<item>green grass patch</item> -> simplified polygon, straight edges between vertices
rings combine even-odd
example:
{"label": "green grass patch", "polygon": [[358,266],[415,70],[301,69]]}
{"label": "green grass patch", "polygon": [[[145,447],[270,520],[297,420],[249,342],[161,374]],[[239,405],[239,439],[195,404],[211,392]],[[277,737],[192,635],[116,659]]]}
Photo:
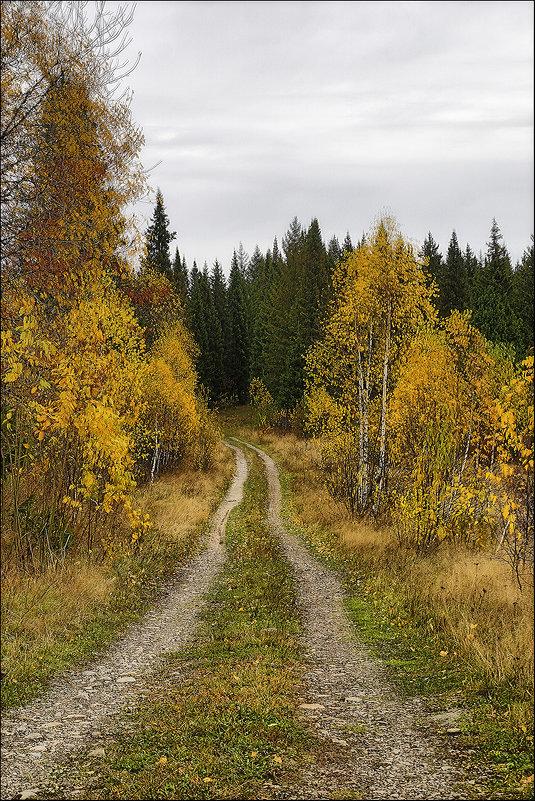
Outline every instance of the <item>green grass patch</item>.
{"label": "green grass patch", "polygon": [[98,782],[100,788],[85,797],[103,799],[145,798],[164,799],[257,798],[260,785],[269,778],[278,782],[310,758],[314,740],[306,733],[296,713],[301,684],[300,655],[297,639],[300,625],[292,571],[264,521],[267,492],[266,482],[257,459],[253,455],[243,503],[233,511],[227,527],[228,561],[205,605],[197,644],[167,657],[165,665],[152,680],[149,695],[131,718],[129,734],[106,746],[107,755]]}
{"label": "green grass patch", "polygon": [[[482,768],[486,777],[480,790],[465,788],[469,797],[491,799],[533,799],[533,690],[510,682],[494,683],[476,666],[460,654],[431,607],[422,605],[406,591],[403,562],[382,566],[376,561],[370,566],[359,553],[344,549],[335,535],[322,525],[297,526],[293,500],[303,478],[284,470],[279,463],[279,474],[282,490],[282,514],[288,530],[304,541],[314,555],[326,565],[337,570],[347,589],[347,610],[359,636],[386,666],[389,679],[401,695],[424,697],[429,711],[438,712],[453,708],[462,710],[460,726],[462,733],[455,738],[455,746],[465,753],[465,766],[469,771],[470,762]],[[246,410],[240,408],[238,416],[227,413],[223,422],[226,430],[262,448],[276,460],[276,456],[252,426]]]}

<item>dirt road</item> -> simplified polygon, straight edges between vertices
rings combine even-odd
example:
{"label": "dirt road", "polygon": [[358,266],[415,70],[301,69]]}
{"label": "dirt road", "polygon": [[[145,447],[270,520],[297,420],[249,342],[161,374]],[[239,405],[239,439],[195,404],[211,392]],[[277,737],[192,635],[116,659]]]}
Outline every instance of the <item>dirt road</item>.
{"label": "dirt road", "polygon": [[[285,553],[295,572],[303,623],[302,642],[305,654],[305,678],[308,694],[301,709],[317,736],[325,741],[325,750],[321,763],[307,768],[299,785],[291,787],[266,786],[266,798],[295,799],[333,798],[392,799],[450,799],[466,797],[454,790],[458,771],[451,760],[444,756],[444,736],[432,736],[436,723],[417,700],[403,701],[393,691],[386,680],[383,667],[357,640],[344,608],[344,589],[337,574],[319,563],[296,537],[287,533],[281,517],[281,489],[276,465],[266,453],[247,443],[231,438],[235,442],[253,449],[263,461],[269,485],[269,522],[275,536],[280,537]],[[427,724],[429,730],[424,734],[421,724]]]}
{"label": "dirt road", "polygon": [[[306,767],[290,787],[266,781],[260,797],[267,799],[448,799],[467,798],[455,786],[460,774],[447,738],[417,700],[404,701],[395,694],[386,679],[383,666],[357,640],[344,608],[344,589],[337,573],[320,564],[296,537],[288,533],[281,518],[281,489],[276,465],[266,453],[245,442],[234,440],[235,444],[255,451],[265,466],[269,491],[268,520],[274,536],[280,538],[285,554],[294,569],[303,624],[301,639],[304,656],[304,676],[307,692],[298,710],[322,745],[317,762]],[[3,717],[2,727],[2,799],[12,799],[24,791],[45,791],[52,767],[65,762],[75,753],[99,752],[113,716],[143,696],[144,680],[163,654],[192,642],[195,637],[196,615],[225,558],[224,533],[229,511],[241,501],[248,465],[241,449],[230,445],[236,453],[236,474],[231,488],[215,514],[206,546],[178,576],[161,602],[114,647],[89,670],[73,671],[58,678],[40,699]]]}
{"label": "dirt road", "polygon": [[229,512],[242,500],[243,486],[248,470],[246,460],[241,450],[230,445],[236,455],[236,471],[231,487],[213,517],[205,548],[198,553],[188,565],[181,569],[159,603],[137,624],[131,627],[124,638],[106,652],[101,661],[82,671],[73,670],[57,678],[45,694],[31,703],[2,716],[2,746],[1,799],[11,799],[18,793],[45,788],[51,772],[71,754],[100,748],[103,735],[112,716],[134,703],[143,690],[143,678],[157,663],[160,656],[191,642],[194,637],[197,613],[203,602],[203,597],[212,584],[225,559],[224,532]]}

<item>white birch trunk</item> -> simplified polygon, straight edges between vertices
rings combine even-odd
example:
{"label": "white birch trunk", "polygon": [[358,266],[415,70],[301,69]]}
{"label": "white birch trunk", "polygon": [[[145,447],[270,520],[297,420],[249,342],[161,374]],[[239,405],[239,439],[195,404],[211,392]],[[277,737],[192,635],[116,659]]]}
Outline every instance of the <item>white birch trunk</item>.
{"label": "white birch trunk", "polygon": [[386,463],[386,412],[388,371],[390,351],[391,325],[391,299],[388,300],[388,307],[385,340],[385,349],[383,373],[382,403],[379,453],[379,461],[377,474],[378,482],[378,492],[381,493],[383,488],[384,482]]}
{"label": "white birch trunk", "polygon": [[157,420],[157,413],[155,416],[155,446],[152,463],[151,472],[151,483],[153,483],[155,473],[157,470],[159,451],[158,429]]}

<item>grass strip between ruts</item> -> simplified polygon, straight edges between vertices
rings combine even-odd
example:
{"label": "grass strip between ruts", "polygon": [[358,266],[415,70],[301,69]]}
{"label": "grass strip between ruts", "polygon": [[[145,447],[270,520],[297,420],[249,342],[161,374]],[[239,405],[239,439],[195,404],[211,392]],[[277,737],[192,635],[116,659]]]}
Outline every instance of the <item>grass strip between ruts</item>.
{"label": "grass strip between ruts", "polygon": [[255,798],[262,782],[277,781],[311,758],[312,739],[301,725],[296,711],[301,683],[300,656],[297,641],[299,622],[292,571],[264,522],[268,488],[256,456],[249,456],[251,467],[242,504],[233,512],[227,526],[228,561],[205,605],[197,645],[168,656],[165,665],[154,677],[147,697],[130,720],[128,733],[106,746],[106,755],[93,788],[84,797],[104,799],[161,798]]}
{"label": "grass strip between ruts", "polygon": [[318,559],[338,572],[347,589],[347,608],[359,638],[366,643],[387,668],[390,680],[403,695],[418,696],[424,700],[429,711],[438,713],[454,707],[460,710],[459,734],[445,742],[446,751],[454,750],[466,768],[467,782],[463,790],[469,799],[533,799],[533,687],[522,687],[505,681],[500,684],[493,683],[476,665],[461,657],[432,606],[420,603],[408,589],[403,565],[368,565],[364,554],[343,547],[336,535],[320,522],[306,525],[300,522],[298,512],[306,467],[305,463],[298,469],[289,465],[296,460],[285,458],[284,433],[274,440],[264,436],[251,425],[251,410],[242,408],[228,413],[223,420],[225,433],[248,441],[265,450],[278,464],[283,506],[282,515],[288,531],[301,539]]}

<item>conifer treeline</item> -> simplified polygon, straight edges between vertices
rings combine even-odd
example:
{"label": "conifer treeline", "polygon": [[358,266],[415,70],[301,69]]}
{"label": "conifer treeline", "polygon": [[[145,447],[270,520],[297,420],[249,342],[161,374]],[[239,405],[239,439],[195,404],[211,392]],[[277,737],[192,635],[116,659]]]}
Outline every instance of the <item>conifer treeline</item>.
{"label": "conifer treeline", "polygon": [[[177,248],[171,262],[169,246],[175,234],[170,231],[162,195],[159,189],[152,221],[146,232],[148,254],[146,264],[165,274],[174,285],[183,302],[188,326],[199,348],[197,371],[212,404],[246,403],[251,378],[262,379],[280,409],[291,410],[303,395],[305,354],[318,337],[321,323],[331,298],[333,270],[345,252],[351,252],[355,247],[348,232],[341,245],[336,235],[325,245],[318,221],[314,217],[307,229],[294,217],[282,241],[281,249],[276,237],[270,250],[263,254],[257,245],[250,257],[241,246],[233,254],[228,280],[217,259],[210,270],[206,263],[201,271],[194,260],[191,270]],[[453,230],[445,258],[430,232],[425,240],[420,255],[428,260],[429,281],[435,280],[438,290],[434,302],[441,317],[446,317],[454,310],[472,310],[472,322],[490,341],[508,344],[517,358],[523,358],[531,347],[533,338],[533,239],[514,269],[497,222],[493,220],[486,252],[477,257],[468,244],[463,252]]]}

